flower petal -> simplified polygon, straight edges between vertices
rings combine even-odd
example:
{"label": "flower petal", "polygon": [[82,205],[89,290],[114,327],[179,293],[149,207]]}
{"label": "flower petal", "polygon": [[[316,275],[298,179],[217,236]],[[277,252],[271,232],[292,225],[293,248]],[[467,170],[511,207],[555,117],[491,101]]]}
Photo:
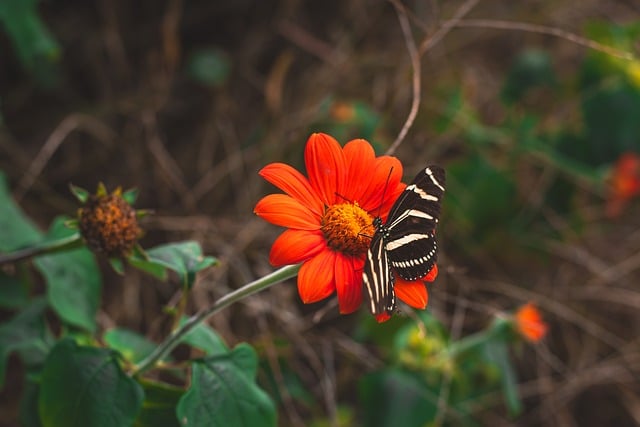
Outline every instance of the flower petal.
{"label": "flower petal", "polygon": [[284,227],[302,230],[316,230],[320,229],[320,218],[316,215],[308,208],[292,197],[282,194],[272,194],[264,197],[257,203],[254,209],[255,213],[270,223]]}
{"label": "flower petal", "polygon": [[430,282],[434,282],[437,277],[438,273],[438,269],[437,264],[434,264],[430,271],[423,277],[419,280]]}
{"label": "flower petal", "polygon": [[272,246],[270,254],[270,263],[274,266],[281,266],[291,264],[296,264],[307,260],[326,248],[326,243],[323,235],[321,231],[294,230],[288,229],[283,232],[275,241]]}
{"label": "flower petal", "polygon": [[294,168],[284,163],[271,163],[260,170],[259,175],[269,182],[282,190],[287,194],[300,202],[318,216],[321,216],[323,212],[323,204],[312,188],[307,178]]}
{"label": "flower petal", "polygon": [[379,215],[385,218],[393,204],[406,185],[401,182],[403,171],[403,166],[397,158],[389,156],[382,156],[375,159],[375,167],[370,173],[369,184],[361,202],[364,209],[375,215]]}
{"label": "flower petal", "polygon": [[547,334],[548,325],[544,322],[540,313],[535,305],[531,303],[527,303],[518,310],[515,315],[515,320],[517,329],[524,337],[526,339],[531,342],[538,342]]}
{"label": "flower petal", "polygon": [[396,296],[401,300],[410,306],[419,309],[425,309],[428,302],[428,293],[425,284],[421,281],[408,281],[404,280],[398,276],[396,279],[395,288]]}
{"label": "flower petal", "polygon": [[358,139],[347,142],[344,147],[343,151],[345,158],[348,172],[344,197],[350,201],[361,203],[361,201],[364,197],[371,179],[371,172],[375,165],[375,153],[371,145],[365,139]]}
{"label": "flower petal", "polygon": [[362,292],[362,273],[364,265],[364,259],[347,256],[341,254],[337,254],[335,266],[335,281],[338,299],[340,314],[348,314],[356,311],[362,302],[363,297]]}
{"label": "flower petal", "polygon": [[391,315],[386,312],[385,312],[375,315],[376,320],[378,323],[382,323],[387,321],[390,320],[391,316]]}
{"label": "flower petal", "polygon": [[310,184],[325,205],[330,206],[336,203],[336,200],[343,197],[344,187],[344,183],[346,175],[346,164],[342,148],[338,142],[330,135],[319,133],[315,133],[310,136],[305,149],[305,162]]}
{"label": "flower petal", "polygon": [[327,249],[319,253],[314,257],[305,262],[301,267],[298,276],[298,289],[300,297],[304,303],[314,303],[330,296],[336,290],[334,271],[336,260],[336,253]]}

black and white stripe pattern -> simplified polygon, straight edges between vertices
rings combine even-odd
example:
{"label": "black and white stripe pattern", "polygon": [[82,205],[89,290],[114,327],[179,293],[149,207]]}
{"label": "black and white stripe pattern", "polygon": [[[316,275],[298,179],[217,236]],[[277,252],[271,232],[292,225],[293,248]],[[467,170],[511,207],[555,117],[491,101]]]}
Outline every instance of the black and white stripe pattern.
{"label": "black and white stripe pattern", "polygon": [[433,267],[436,261],[437,249],[435,237],[435,230],[440,214],[441,198],[445,190],[445,170],[438,166],[432,165],[421,171],[407,187],[396,201],[390,211],[387,221],[384,225],[380,217],[375,218],[373,223],[376,229],[368,251],[363,274],[363,282],[369,297],[371,314],[391,313],[395,310],[396,300],[394,289],[394,271],[404,280],[412,281],[425,276]]}

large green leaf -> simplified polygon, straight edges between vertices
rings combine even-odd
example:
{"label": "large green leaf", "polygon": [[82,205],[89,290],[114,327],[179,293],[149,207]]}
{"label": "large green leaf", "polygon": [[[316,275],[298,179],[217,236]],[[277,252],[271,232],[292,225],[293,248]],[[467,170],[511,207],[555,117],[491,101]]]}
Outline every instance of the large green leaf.
{"label": "large green leaf", "polygon": [[108,346],[113,349],[118,351],[126,359],[134,364],[139,362],[151,353],[155,349],[156,344],[134,331],[123,328],[114,328],[105,332],[103,339]]}
{"label": "large green leaf", "polygon": [[22,211],[15,203],[7,187],[4,175],[0,171],[0,252],[8,252],[34,244],[42,239],[42,234],[37,228],[25,215]]}
{"label": "large green leaf", "polygon": [[53,348],[43,368],[39,396],[39,412],[43,427],[123,427],[132,425],[142,405],[144,394],[142,387],[122,371],[117,359],[117,354],[114,350],[78,346],[72,339],[64,339]]}
{"label": "large green leaf", "polygon": [[[95,331],[96,327],[95,318],[99,305],[101,290],[101,275],[93,254],[85,247],[58,253],[40,256],[35,259],[35,264],[47,281],[47,295],[50,305],[64,322],[91,332]],[[47,236],[51,240],[68,237],[76,232],[64,226],[65,218],[56,218]]]}
{"label": "large green leaf", "polygon": [[155,247],[146,251],[146,259],[142,259],[138,256],[134,256],[129,259],[130,264],[154,275],[161,277],[158,271],[158,267],[169,269],[177,273],[180,278],[181,286],[189,288],[194,284],[196,273],[218,262],[215,258],[207,256],[203,256],[201,247],[198,242],[192,241],[183,242],[167,244]]}
{"label": "large green leaf", "polygon": [[[207,324],[199,323],[185,335],[182,337],[181,342],[202,350],[208,356],[228,353],[229,349],[220,336],[211,328]],[[189,319],[185,316],[183,316],[180,323],[182,325]]]}
{"label": "large green leaf", "polygon": [[273,403],[269,396],[255,384],[257,368],[257,357],[253,349],[248,344],[240,344],[229,353],[208,357],[193,363],[191,387],[180,401],[177,410],[178,418],[184,426],[233,427],[259,427],[276,425],[276,411]]}
{"label": "large green leaf", "polygon": [[17,278],[6,274],[0,270],[0,308],[16,309],[24,307],[29,301],[27,288],[22,281]]}
{"label": "large green leaf", "polygon": [[49,330],[46,328],[43,315],[46,307],[46,302],[42,297],[34,300],[26,309],[15,316],[7,322],[0,326],[0,386],[3,386],[7,359],[12,352],[18,352],[27,368],[37,367],[41,365],[47,356],[53,340]]}
{"label": "large green leaf", "polygon": [[158,382],[143,381],[142,384],[145,394],[145,398],[140,412],[134,424],[134,427],[179,427],[179,423],[176,415],[176,407],[184,392],[181,388]]}

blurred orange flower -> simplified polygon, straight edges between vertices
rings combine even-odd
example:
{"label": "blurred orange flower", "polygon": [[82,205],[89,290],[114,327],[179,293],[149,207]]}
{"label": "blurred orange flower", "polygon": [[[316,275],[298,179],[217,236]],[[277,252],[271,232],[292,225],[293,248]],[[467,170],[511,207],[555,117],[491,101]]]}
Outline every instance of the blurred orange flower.
{"label": "blurred orange flower", "polygon": [[518,309],[514,316],[516,329],[524,338],[531,342],[539,342],[546,334],[549,326],[544,322],[540,313],[535,305],[531,303],[528,303]]}
{"label": "blurred orange flower", "polygon": [[612,171],[610,178],[609,196],[606,207],[606,215],[612,218],[620,215],[625,206],[631,198],[640,195],[640,155],[630,152],[626,152],[618,160]]}
{"label": "blurred orange flower", "polygon": [[[366,255],[375,230],[372,219],[378,215],[385,221],[392,205],[406,186],[401,180],[403,168],[398,159],[388,156],[376,157],[372,146],[363,139],[352,140],[343,147],[330,135],[315,132],[308,139],[304,155],[308,178],[290,166],[282,163],[273,163],[266,166],[259,172],[262,177],[286,193],[267,195],[256,204],[254,212],[270,223],[287,228],[275,241],[270,251],[270,263],[275,266],[302,263],[298,278],[298,291],[303,303],[314,303],[337,293],[340,313],[345,314],[355,311],[363,300],[362,274]],[[406,282],[397,277],[395,287],[398,298],[413,307],[425,309],[428,299],[427,291],[422,281]],[[422,280],[433,281],[438,271],[434,267]],[[378,321],[388,320],[389,315],[377,316]]]}

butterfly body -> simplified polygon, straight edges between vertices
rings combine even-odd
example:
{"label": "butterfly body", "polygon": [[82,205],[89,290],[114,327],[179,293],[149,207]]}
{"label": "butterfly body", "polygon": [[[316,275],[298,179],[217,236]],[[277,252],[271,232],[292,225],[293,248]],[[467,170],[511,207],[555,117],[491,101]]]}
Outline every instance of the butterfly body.
{"label": "butterfly body", "polygon": [[440,214],[441,198],[444,193],[445,171],[440,166],[431,165],[422,170],[406,188],[396,201],[390,211],[386,223],[379,217],[374,218],[375,233],[372,238],[365,262],[363,274],[363,282],[370,299],[370,309],[373,314],[390,313],[395,310],[396,300],[394,289],[395,274],[407,281],[413,281],[425,276],[434,266],[437,255],[437,246],[435,238],[435,230]]}

